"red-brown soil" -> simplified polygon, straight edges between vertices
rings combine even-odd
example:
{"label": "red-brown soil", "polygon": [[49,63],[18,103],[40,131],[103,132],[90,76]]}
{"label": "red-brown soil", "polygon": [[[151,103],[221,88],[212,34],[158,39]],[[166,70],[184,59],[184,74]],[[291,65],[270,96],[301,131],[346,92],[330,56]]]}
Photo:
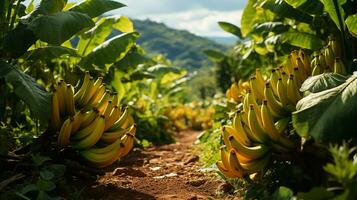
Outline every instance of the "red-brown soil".
{"label": "red-brown soil", "polygon": [[144,200],[157,199],[220,199],[217,195],[217,190],[223,182],[216,177],[215,173],[201,172],[202,163],[198,162],[198,157],[192,154],[192,147],[198,133],[191,131],[188,131],[177,134],[177,143],[143,149],[135,149],[119,163],[106,171],[105,175],[99,177],[95,183],[88,184],[81,194],[86,199],[111,199],[116,200],[123,199],[127,200],[134,199],[140,199]]}

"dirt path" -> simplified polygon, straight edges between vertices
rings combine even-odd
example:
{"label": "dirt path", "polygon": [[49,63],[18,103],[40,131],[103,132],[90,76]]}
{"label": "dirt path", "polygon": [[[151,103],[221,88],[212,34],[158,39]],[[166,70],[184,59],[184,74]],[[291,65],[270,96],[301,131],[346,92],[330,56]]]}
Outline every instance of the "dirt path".
{"label": "dirt path", "polygon": [[192,155],[191,148],[195,140],[198,133],[191,131],[179,133],[176,143],[157,147],[148,148],[143,150],[139,149],[134,149],[118,166],[114,166],[103,176],[99,177],[95,185],[90,186],[84,192],[87,199],[126,199],[124,200],[137,199],[147,200],[154,199],[219,199],[216,195],[216,190],[222,182],[216,178],[214,174],[200,172],[201,166],[196,156]]}

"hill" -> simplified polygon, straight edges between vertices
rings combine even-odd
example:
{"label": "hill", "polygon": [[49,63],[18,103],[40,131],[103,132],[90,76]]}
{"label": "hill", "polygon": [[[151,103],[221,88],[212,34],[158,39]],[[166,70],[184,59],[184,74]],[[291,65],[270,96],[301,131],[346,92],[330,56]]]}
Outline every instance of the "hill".
{"label": "hill", "polygon": [[178,30],[167,27],[165,24],[161,23],[154,22],[149,20],[133,20],[135,28],[140,32],[141,36],[137,42],[148,52],[155,54],[163,54],[175,64],[175,65],[183,67],[189,70],[192,70],[213,64],[207,59],[207,56],[202,52],[207,49],[212,49],[224,51],[228,48],[226,45],[219,44],[207,38],[198,36],[184,30]]}

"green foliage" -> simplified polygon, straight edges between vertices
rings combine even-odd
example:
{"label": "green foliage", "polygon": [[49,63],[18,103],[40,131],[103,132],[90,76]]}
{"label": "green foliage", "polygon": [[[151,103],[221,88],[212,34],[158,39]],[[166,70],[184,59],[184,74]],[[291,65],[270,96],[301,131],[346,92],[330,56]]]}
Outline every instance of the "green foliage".
{"label": "green foliage", "polygon": [[50,44],[59,45],[69,39],[75,34],[81,30],[87,28],[93,27],[94,25],[93,21],[86,15],[81,13],[70,11],[66,11],[64,12],[60,12],[48,15],[37,16],[34,20],[29,23],[29,29],[41,40]]}
{"label": "green foliage", "polygon": [[315,93],[319,92],[336,87],[340,85],[345,82],[348,77],[339,74],[333,73],[324,73],[319,75],[310,77],[306,80],[305,80],[300,89],[301,92],[306,92]]}
{"label": "green foliage", "polygon": [[347,26],[350,33],[355,37],[357,37],[357,14],[349,16],[348,16],[346,20],[345,19],[346,26]]}
{"label": "green foliage", "polygon": [[99,16],[109,11],[120,8],[125,6],[125,5],[116,1],[110,0],[86,0],[76,5],[69,10],[73,11],[78,12],[86,14],[91,18],[94,18]]}
{"label": "green foliage", "polygon": [[224,30],[227,32],[231,33],[237,37],[241,39],[243,38],[242,35],[240,28],[236,26],[233,24],[226,22],[218,22],[219,26]]}
{"label": "green foliage", "polygon": [[356,106],[357,88],[356,75],[352,75],[342,84],[336,87],[318,92],[309,94],[298,102],[297,107],[297,111],[293,113],[293,124],[298,134],[303,137],[311,136],[318,141],[327,142],[338,142],[343,140],[341,139],[356,139],[354,132],[354,123],[353,119],[357,117],[357,104]]}

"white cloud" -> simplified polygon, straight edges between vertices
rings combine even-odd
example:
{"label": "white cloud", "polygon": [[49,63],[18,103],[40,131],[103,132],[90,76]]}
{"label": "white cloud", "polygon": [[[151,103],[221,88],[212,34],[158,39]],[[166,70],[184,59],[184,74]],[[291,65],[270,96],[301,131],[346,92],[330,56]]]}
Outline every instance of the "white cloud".
{"label": "white cloud", "polygon": [[184,29],[189,31],[195,34],[205,36],[231,36],[219,28],[217,21],[223,21],[232,23],[236,25],[240,25],[242,10],[230,11],[217,11],[205,9],[193,9],[185,11],[166,14],[148,14],[141,16],[136,16],[136,18],[143,19],[151,19],[151,20],[165,23],[167,26],[178,29]]}

